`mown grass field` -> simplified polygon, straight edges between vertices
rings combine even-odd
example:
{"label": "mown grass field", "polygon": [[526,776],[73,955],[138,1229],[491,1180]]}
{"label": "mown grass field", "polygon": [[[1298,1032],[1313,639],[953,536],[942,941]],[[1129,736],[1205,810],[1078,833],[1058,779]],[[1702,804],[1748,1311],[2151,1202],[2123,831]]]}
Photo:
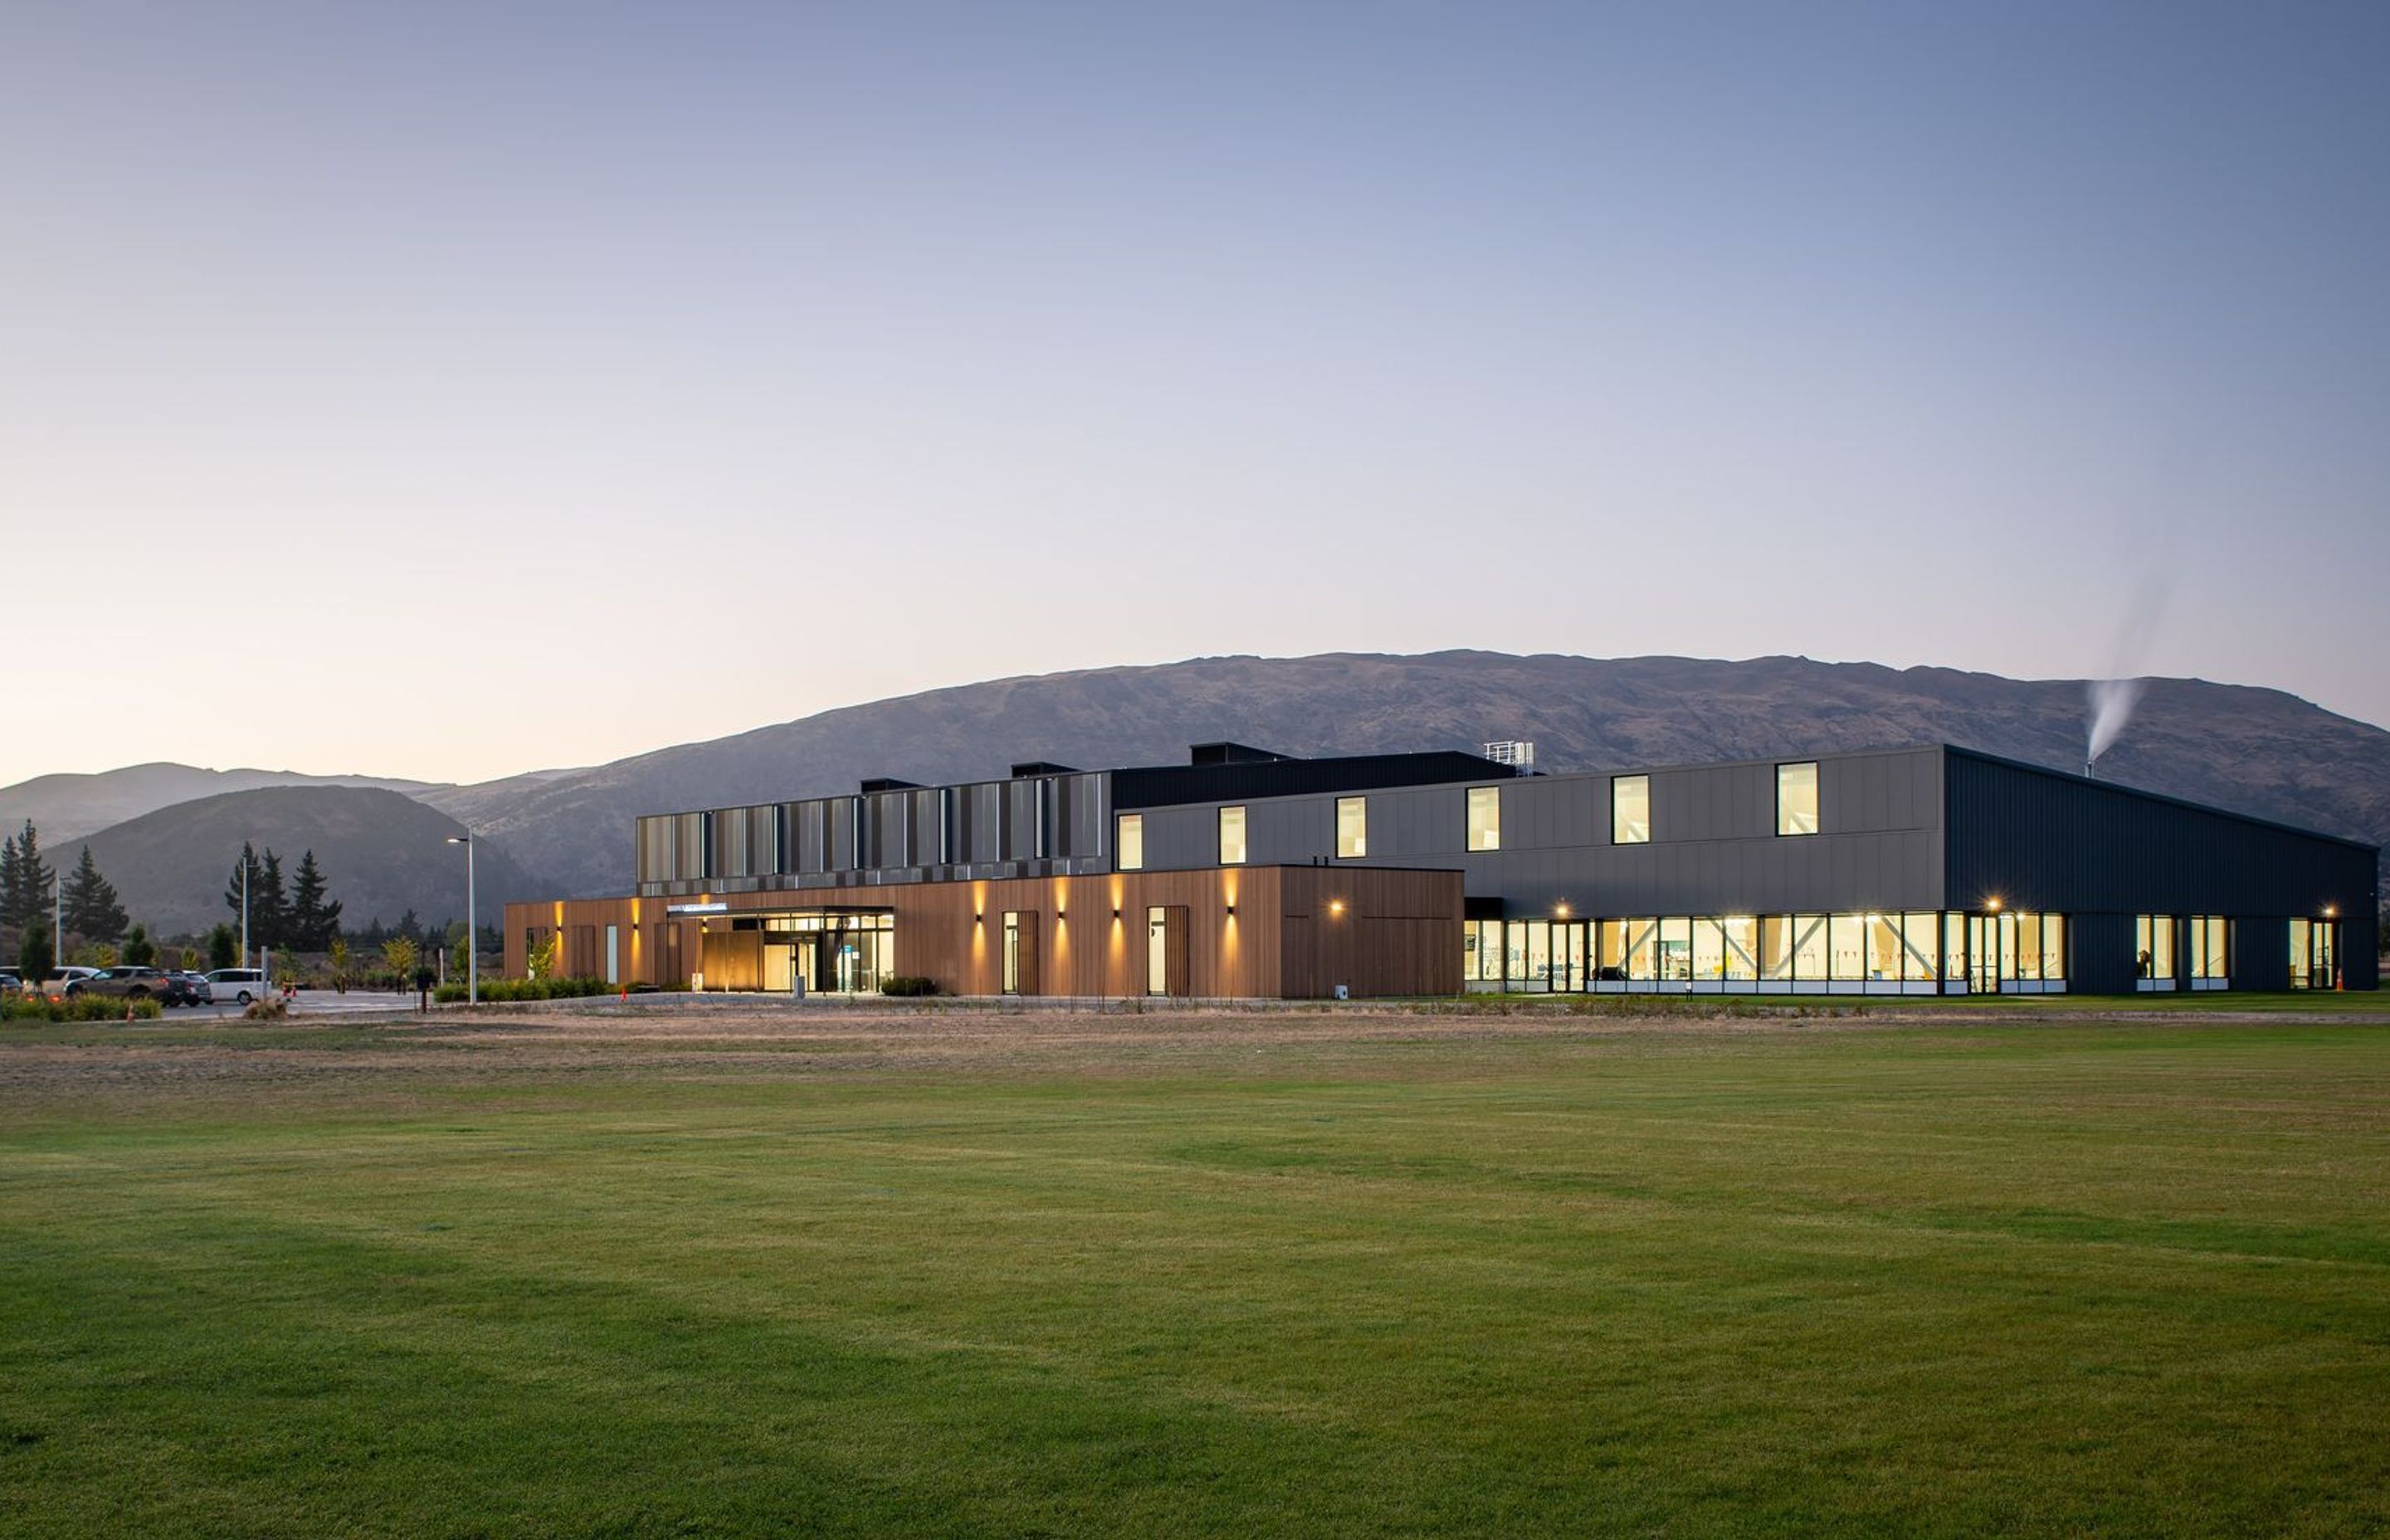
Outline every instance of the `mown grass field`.
{"label": "mown grass field", "polygon": [[2373,1534],[2390,1517],[2390,1022],[2342,1006],[2332,1020],[2106,1021],[1975,1012],[1902,1024],[1270,1017],[1108,1020],[694,1014],[664,1007],[413,1026],[13,1028],[0,1037],[0,1533],[33,1535]]}

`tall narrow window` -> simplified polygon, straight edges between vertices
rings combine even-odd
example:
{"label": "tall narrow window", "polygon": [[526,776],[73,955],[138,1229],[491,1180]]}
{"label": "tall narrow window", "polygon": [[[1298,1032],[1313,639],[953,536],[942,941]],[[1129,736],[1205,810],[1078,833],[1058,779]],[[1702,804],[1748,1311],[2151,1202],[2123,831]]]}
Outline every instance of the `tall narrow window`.
{"label": "tall narrow window", "polygon": [[2219,982],[2229,979],[2228,922],[2222,916],[2197,916],[2190,919],[2190,944],[2188,949],[2191,976],[2195,980]]}
{"label": "tall narrow window", "polygon": [[1246,859],[1246,808],[1242,806],[1222,807],[1218,814],[1218,861],[1223,866],[1245,864]]}
{"label": "tall narrow window", "polygon": [[1613,777],[1613,840],[1615,844],[1643,843],[1651,841],[1649,776],[1640,775]]}
{"label": "tall narrow window", "polygon": [[1124,871],[1142,870],[1144,866],[1142,814],[1122,814],[1116,817],[1116,869]]}
{"label": "tall narrow window", "polygon": [[2177,974],[2175,953],[2176,926],[2172,916],[2141,915],[2136,918],[2136,968],[2138,980],[2146,982],[2163,982],[2170,985]]}
{"label": "tall narrow window", "polygon": [[1819,831],[1818,764],[1812,762],[1777,765],[1777,834],[1780,836],[1814,835]]}
{"label": "tall narrow window", "polygon": [[1340,859],[1354,859],[1365,857],[1367,853],[1367,800],[1362,796],[1338,798],[1335,805],[1337,854]]}
{"label": "tall narrow window", "polygon": [[1496,787],[1470,788],[1467,792],[1467,849],[1471,852],[1492,852],[1500,849],[1500,814],[1499,789]]}

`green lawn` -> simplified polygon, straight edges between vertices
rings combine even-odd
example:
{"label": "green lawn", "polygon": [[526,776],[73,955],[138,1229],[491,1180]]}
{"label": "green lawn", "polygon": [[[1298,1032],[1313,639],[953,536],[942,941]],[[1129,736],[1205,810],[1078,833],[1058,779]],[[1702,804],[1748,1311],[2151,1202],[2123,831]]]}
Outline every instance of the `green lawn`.
{"label": "green lawn", "polygon": [[470,1037],[373,1029],[0,1033],[0,1532],[14,1534],[2368,1534],[2390,1529],[2390,1024],[1982,1019],[1924,1023],[1392,1023],[1377,1037],[1305,1041],[1300,1021],[1141,1023],[1121,1043],[919,1064],[900,1017],[884,1042],[588,1044],[525,1058]]}

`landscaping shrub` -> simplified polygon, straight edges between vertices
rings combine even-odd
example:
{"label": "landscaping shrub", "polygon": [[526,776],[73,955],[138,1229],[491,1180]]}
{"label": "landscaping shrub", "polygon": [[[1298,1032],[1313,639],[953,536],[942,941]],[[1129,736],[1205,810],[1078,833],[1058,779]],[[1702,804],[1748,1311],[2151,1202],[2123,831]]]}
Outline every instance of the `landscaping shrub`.
{"label": "landscaping shrub", "polygon": [[890,996],[925,996],[937,995],[939,989],[935,980],[925,976],[891,975],[881,982],[880,994]]}
{"label": "landscaping shrub", "polygon": [[[504,980],[484,980],[478,990],[482,1003],[502,1003],[585,997],[620,992],[623,987],[595,977]],[[468,998],[468,989],[464,983],[452,982],[439,986],[433,999],[443,1004],[462,1003]]]}
{"label": "landscaping shrub", "polygon": [[85,995],[53,1002],[43,996],[11,993],[0,997],[0,1022],[87,1023],[126,1020],[129,1010],[132,1019],[141,1020],[157,1020],[162,1014],[161,1005],[151,998],[134,1001]]}

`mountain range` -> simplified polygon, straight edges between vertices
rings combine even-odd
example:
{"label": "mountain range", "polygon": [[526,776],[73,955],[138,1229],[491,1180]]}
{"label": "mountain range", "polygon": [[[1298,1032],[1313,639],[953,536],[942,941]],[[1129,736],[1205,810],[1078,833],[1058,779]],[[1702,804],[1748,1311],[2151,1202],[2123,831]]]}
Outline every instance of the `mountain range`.
{"label": "mountain range", "polygon": [[[32,804],[26,789],[76,780],[83,808],[151,802],[133,826],[93,838],[94,854],[138,918],[186,913],[176,894],[195,880],[211,922],[243,830],[274,826],[287,861],[311,842],[330,873],[329,836],[307,837],[308,819],[331,828],[353,801],[357,835],[339,846],[353,875],[333,881],[353,921],[411,906],[427,917],[454,909],[454,858],[416,859],[461,822],[480,841],[482,893],[558,897],[624,892],[632,882],[632,820],[636,815],[839,792],[883,774],[924,783],[1002,776],[1012,762],[1040,759],[1091,768],[1182,761],[1188,743],[1228,738],[1298,755],[1476,747],[1491,739],[1533,739],[1545,771],[1593,770],[1946,741],[2080,773],[2088,726],[2085,680],[2022,681],[1987,674],[1774,657],[1735,661],[1664,657],[1608,660],[1453,650],[1427,655],[1331,654],[1294,659],[1226,657],[996,680],[872,702],[586,768],[537,772],[470,786],[366,781],[303,788],[311,801],[285,800],[287,786],[184,799],[162,765],[0,789],[0,817],[13,828]],[[2390,734],[2277,690],[2187,679],[2149,679],[2125,731],[2096,766],[2103,778],[2380,844],[2390,841]],[[161,865],[180,844],[205,849],[189,874]],[[439,825],[395,817],[393,802],[443,815]],[[53,857],[67,845],[38,813]]]}

